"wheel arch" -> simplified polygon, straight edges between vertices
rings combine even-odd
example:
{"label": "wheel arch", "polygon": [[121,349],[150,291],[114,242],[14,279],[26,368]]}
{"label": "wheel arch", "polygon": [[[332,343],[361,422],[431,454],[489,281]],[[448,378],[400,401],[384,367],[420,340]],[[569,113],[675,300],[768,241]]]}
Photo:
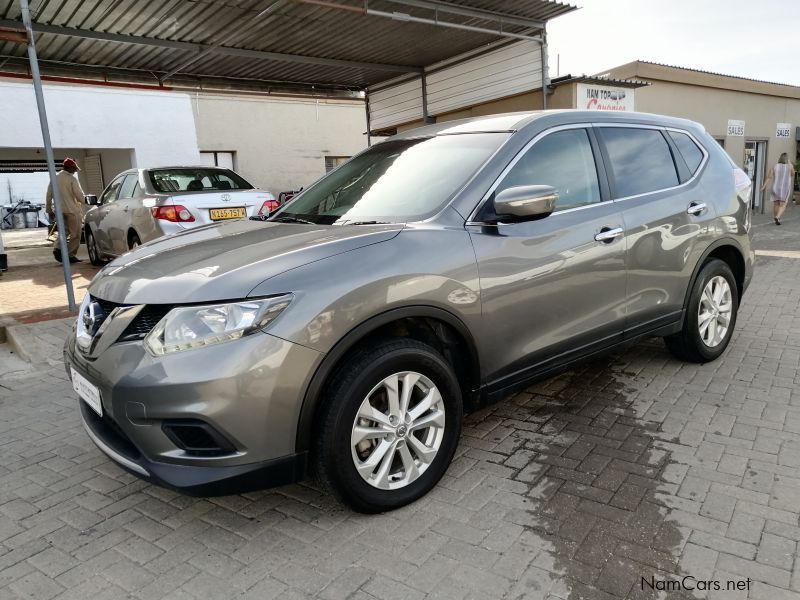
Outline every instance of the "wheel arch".
{"label": "wheel arch", "polygon": [[475,402],[480,384],[480,367],[476,344],[468,328],[460,318],[444,309],[432,306],[419,305],[392,309],[372,317],[352,329],[327,353],[306,387],[297,426],[296,439],[296,452],[309,451],[324,387],[338,365],[347,359],[352,350],[371,338],[380,337],[405,336],[427,343],[441,352],[454,368],[462,390],[462,396],[466,409]]}
{"label": "wheel arch", "polygon": [[132,236],[136,236],[140,241],[141,243],[141,237],[135,229],[131,226],[129,226],[127,231],[126,238],[129,248],[131,243]]}
{"label": "wheel arch", "polygon": [[690,299],[691,292],[702,268],[710,258],[715,258],[720,259],[730,267],[734,275],[736,281],[738,296],[740,301],[744,290],[746,271],[746,265],[744,256],[744,252],[738,242],[731,238],[726,238],[715,241],[707,248],[695,266],[686,291],[683,305],[684,313],[687,310]]}

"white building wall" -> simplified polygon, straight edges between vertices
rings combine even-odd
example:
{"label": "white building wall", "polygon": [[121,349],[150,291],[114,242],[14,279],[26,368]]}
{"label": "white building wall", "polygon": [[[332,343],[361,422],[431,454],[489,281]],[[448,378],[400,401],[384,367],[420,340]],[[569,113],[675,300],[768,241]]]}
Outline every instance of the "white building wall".
{"label": "white building wall", "polygon": [[269,98],[253,96],[205,93],[193,96],[192,101],[197,129],[198,144],[201,151],[235,152],[235,169],[255,186],[271,191],[275,195],[282,191],[306,187],[325,174],[325,156],[352,156],[366,147],[366,115],[363,101],[318,100],[291,98]]}
{"label": "white building wall", "polygon": [[[190,99],[188,95],[183,93],[84,86],[44,85],[44,94],[53,146],[64,148],[100,148],[132,150],[134,165],[141,167],[169,164],[196,164],[200,161]],[[41,148],[43,144],[33,88],[30,82],[0,82],[0,148]]]}

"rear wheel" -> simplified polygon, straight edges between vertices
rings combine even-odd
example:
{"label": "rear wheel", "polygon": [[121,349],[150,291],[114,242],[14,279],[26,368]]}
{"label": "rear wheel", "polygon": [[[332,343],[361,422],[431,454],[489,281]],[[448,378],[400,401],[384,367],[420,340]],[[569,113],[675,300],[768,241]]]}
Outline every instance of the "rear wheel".
{"label": "rear wheel", "polygon": [[316,467],[321,480],[336,496],[356,510],[371,513],[394,509],[416,500],[435,486],[450,464],[459,438],[462,415],[462,402],[460,388],[452,368],[435,349],[414,339],[388,339],[359,351],[346,361],[326,391],[316,442]]}
{"label": "rear wheel", "polygon": [[738,309],[738,290],[734,276],[728,264],[718,259],[711,259],[702,268],[692,288],[682,332],[664,338],[667,347],[676,357],[686,361],[702,363],[714,360],[724,352],[731,338],[735,326]]}
{"label": "rear wheel", "polygon": [[88,254],[91,264],[97,266],[102,266],[106,261],[102,258],[97,245],[95,237],[88,227],[85,231],[85,236]]}

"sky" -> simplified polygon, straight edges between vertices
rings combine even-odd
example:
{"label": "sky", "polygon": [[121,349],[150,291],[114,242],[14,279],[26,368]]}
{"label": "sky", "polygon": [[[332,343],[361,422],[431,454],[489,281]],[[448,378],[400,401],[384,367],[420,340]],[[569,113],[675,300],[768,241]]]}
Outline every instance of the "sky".
{"label": "sky", "polygon": [[547,27],[551,78],[560,75],[599,74],[606,70],[638,59],[750,78],[800,86],[800,0],[566,0],[571,4],[579,6],[578,10],[550,21]]}

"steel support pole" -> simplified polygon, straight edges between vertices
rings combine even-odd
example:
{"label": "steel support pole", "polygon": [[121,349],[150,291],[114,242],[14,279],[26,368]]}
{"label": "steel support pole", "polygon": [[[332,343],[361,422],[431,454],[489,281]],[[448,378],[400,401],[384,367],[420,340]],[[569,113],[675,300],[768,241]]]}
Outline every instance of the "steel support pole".
{"label": "steel support pole", "polygon": [[367,146],[371,148],[371,116],[370,112],[369,91],[365,89],[364,91],[365,97],[365,104],[367,133]]}
{"label": "steel support pole", "polygon": [[421,75],[421,86],[422,104],[423,122],[426,124],[432,123],[433,121],[430,116],[428,110],[427,80],[425,71]]}
{"label": "steel support pole", "polygon": [[56,175],[53,150],[49,130],[36,51],[28,0],[19,0],[23,22],[25,26],[28,38],[28,54],[33,84],[35,93],[51,185],[58,228],[58,236],[61,253],[63,271],[69,309],[73,312],[76,308],[66,236],[66,229],[62,211],[62,201]]}

